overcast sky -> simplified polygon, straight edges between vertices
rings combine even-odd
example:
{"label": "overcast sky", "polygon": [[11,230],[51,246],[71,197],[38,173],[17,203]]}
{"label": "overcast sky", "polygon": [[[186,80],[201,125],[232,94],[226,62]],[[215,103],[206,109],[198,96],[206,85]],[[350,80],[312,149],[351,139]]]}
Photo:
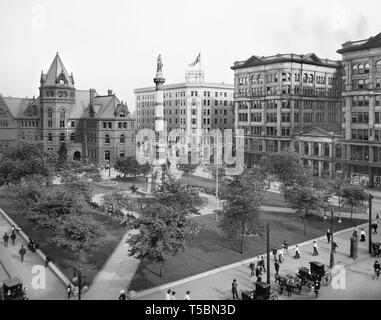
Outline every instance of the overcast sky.
{"label": "overcast sky", "polygon": [[281,53],[303,53],[314,52],[322,58],[341,59],[336,52],[344,41],[363,39],[381,32],[380,16],[381,4],[379,0],[346,1],[332,0],[309,1],[303,0],[282,1],[230,0],[111,0],[107,1],[85,0],[39,0],[0,0],[0,92],[5,96],[26,97],[37,96],[41,70],[47,71],[57,51],[60,55],[69,73],[73,72],[76,89],[95,88],[100,95],[112,88],[120,99],[127,100],[130,110],[134,110],[134,88],[153,85],[157,54],[162,54],[166,83],[183,82],[185,70],[201,51],[202,67],[205,71],[205,81],[233,83],[233,71],[229,68],[237,60],[244,60],[255,54],[260,56]]}

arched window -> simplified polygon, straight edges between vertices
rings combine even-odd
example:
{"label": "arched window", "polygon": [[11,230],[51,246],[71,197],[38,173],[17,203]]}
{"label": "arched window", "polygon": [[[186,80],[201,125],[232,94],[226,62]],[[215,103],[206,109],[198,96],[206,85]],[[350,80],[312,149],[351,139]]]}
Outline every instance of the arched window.
{"label": "arched window", "polygon": [[300,80],[300,75],[301,74],[297,73],[295,75],[295,82],[299,82]]}
{"label": "arched window", "polygon": [[313,74],[310,74],[309,77],[308,81],[309,83],[313,83],[314,82],[314,78]]}
{"label": "arched window", "polygon": [[369,63],[365,63],[364,66],[364,73],[369,73]]}
{"label": "arched window", "polygon": [[123,128],[127,128],[127,122],[124,122],[123,124]]}
{"label": "arched window", "polygon": [[358,74],[359,73],[358,69],[358,65],[354,64],[353,66],[352,64],[352,73],[354,74]]}
{"label": "arched window", "polygon": [[59,110],[60,126],[62,128],[66,127],[65,126],[65,110],[61,109],[62,110]]}
{"label": "arched window", "polygon": [[304,153],[305,155],[309,155],[309,146],[308,142],[304,142]]}
{"label": "arched window", "polygon": [[125,136],[123,133],[120,137],[120,143],[124,144],[125,142]]}
{"label": "arched window", "polygon": [[304,73],[303,78],[303,83],[306,83],[308,80],[308,74],[306,73]]}
{"label": "arched window", "polygon": [[74,132],[70,134],[70,140],[74,142],[75,140],[75,133]]}
{"label": "arched window", "polygon": [[53,141],[53,137],[52,133],[48,133],[48,142],[52,142]]}
{"label": "arched window", "polygon": [[47,109],[47,115],[48,123],[48,127],[51,128],[52,126],[52,109],[48,108],[50,109]]}
{"label": "arched window", "polygon": [[364,73],[364,63],[363,65],[362,63],[358,65],[358,73],[360,74]]}
{"label": "arched window", "polygon": [[285,82],[287,77],[286,73],[282,73],[282,82]]}
{"label": "arched window", "polygon": [[257,82],[258,80],[258,84],[262,84],[263,82],[262,76],[260,75],[258,75]]}
{"label": "arched window", "polygon": [[287,81],[291,81],[291,73],[287,73]]}
{"label": "arched window", "polygon": [[375,67],[376,65],[376,72],[381,72],[381,60],[379,60],[377,61]]}
{"label": "arched window", "polygon": [[329,157],[330,151],[329,145],[328,143],[324,143],[324,156]]}
{"label": "arched window", "polygon": [[110,137],[107,133],[104,137],[105,137],[105,144],[110,144]]}
{"label": "arched window", "polygon": [[66,137],[66,134],[64,133],[60,133],[59,139],[61,143],[62,142],[65,141]]}
{"label": "arched window", "polygon": [[118,127],[119,129],[122,128],[122,123],[120,122],[118,122]]}
{"label": "arched window", "polygon": [[324,161],[323,164],[323,171],[327,172],[328,170],[329,172],[329,163],[326,161]]}

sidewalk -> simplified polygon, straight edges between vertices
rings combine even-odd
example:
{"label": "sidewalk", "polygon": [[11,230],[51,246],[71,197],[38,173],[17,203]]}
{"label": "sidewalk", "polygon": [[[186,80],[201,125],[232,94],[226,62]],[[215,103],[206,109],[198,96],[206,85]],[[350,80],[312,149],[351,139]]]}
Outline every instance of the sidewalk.
{"label": "sidewalk", "polygon": [[[256,277],[250,278],[250,270],[248,267],[250,260],[246,260],[239,264],[234,264],[234,266],[212,273],[205,273],[205,276],[195,279],[192,277],[136,293],[136,299],[147,300],[163,300],[167,287],[175,291],[179,300],[183,299],[186,291],[190,290],[192,299],[197,300],[222,300],[231,299],[231,283],[233,279],[237,279],[239,286],[239,291],[253,288]],[[370,257],[368,253],[368,243],[359,242],[359,255],[356,261],[349,257],[351,230],[344,230],[334,234],[334,240],[338,245],[337,253],[335,255],[335,265],[339,264],[346,267],[347,278],[354,282],[348,281],[347,289],[345,291],[347,299],[362,299],[365,291],[368,299],[381,299],[381,287],[379,283],[372,280],[373,271],[372,267],[375,259]],[[319,252],[319,256],[312,256],[312,240],[299,244],[301,259],[293,259],[294,252],[293,245],[289,250],[289,255],[286,255],[285,260],[280,267],[280,272],[287,270],[293,272],[297,272],[300,266],[309,266],[309,261],[318,261],[329,266],[330,251],[330,247],[327,243],[326,238],[324,237],[318,239]],[[328,286],[321,288],[321,298],[337,299],[337,291]],[[271,287],[274,288],[274,276],[273,259],[271,255]],[[314,299],[311,294],[307,295],[298,296],[294,294],[292,299]],[[381,241],[381,237],[379,233],[374,241]],[[286,295],[282,295],[278,299],[289,299]],[[266,274],[264,274],[262,279],[266,280]],[[367,225],[363,225],[365,230]],[[355,287],[352,283],[356,283]]]}
{"label": "sidewalk", "polygon": [[[28,287],[28,298],[31,300],[60,300],[67,299],[66,288],[60,280],[52,273],[50,269],[44,267],[44,263],[38,255],[27,249],[27,245],[17,233],[16,234],[17,238],[13,247],[10,238],[8,247],[5,247],[2,237],[6,231],[10,236],[11,225],[0,214],[0,233],[1,237],[0,252],[1,269],[2,269],[0,281],[1,281],[0,285],[2,286],[2,281],[5,280],[8,274],[12,277],[19,277],[23,282],[24,286]],[[46,273],[46,289],[33,289],[32,283],[32,279],[38,275],[38,271],[33,274],[32,268],[35,266],[43,266]],[[22,243],[27,251],[22,264],[18,252],[21,246]]]}

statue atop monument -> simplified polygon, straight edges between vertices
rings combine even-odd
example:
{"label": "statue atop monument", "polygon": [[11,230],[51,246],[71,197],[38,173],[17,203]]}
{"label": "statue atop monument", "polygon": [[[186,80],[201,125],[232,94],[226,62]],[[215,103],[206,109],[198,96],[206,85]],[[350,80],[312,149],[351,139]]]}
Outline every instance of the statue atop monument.
{"label": "statue atop monument", "polygon": [[161,72],[162,70],[163,65],[161,55],[160,53],[157,59],[157,72]]}

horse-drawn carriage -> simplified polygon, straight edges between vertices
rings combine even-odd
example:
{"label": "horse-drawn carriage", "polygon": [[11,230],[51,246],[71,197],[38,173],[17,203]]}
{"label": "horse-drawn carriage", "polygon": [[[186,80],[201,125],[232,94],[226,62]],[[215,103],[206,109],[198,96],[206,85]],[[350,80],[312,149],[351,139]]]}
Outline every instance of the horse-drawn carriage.
{"label": "horse-drawn carriage", "polygon": [[271,293],[269,284],[260,281],[255,283],[255,290],[246,290],[241,292],[242,301],[243,300],[278,300],[278,296],[274,294]]}
{"label": "horse-drawn carriage", "polygon": [[281,274],[275,276],[275,281],[277,284],[277,289],[280,295],[288,289],[299,294],[303,291],[307,293],[311,292],[316,280],[319,280],[322,285],[327,286],[331,282],[332,278],[331,273],[326,270],[324,264],[315,261],[310,263],[310,268],[304,267],[303,266],[299,268],[298,273],[294,273],[286,270]]}
{"label": "horse-drawn carriage", "polygon": [[332,276],[330,272],[329,271],[325,269],[325,265],[319,262],[313,261],[315,262],[310,262],[310,269],[309,269],[305,267],[300,267],[297,275],[301,280],[301,285],[312,289],[312,287],[317,279],[318,280],[319,280],[322,285],[326,286],[330,284],[332,280]]}

